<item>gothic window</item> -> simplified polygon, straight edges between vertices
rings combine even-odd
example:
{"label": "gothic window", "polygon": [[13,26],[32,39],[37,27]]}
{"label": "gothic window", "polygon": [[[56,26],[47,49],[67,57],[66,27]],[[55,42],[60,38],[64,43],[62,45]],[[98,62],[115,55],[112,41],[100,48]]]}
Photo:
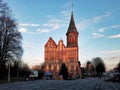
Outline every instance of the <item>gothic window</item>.
{"label": "gothic window", "polygon": [[70,38],[71,43],[72,42],[72,38]]}
{"label": "gothic window", "polygon": [[48,47],[50,47],[50,42],[48,42]]}
{"label": "gothic window", "polygon": [[57,71],[59,71],[59,65],[57,63]]}
{"label": "gothic window", "polygon": [[60,46],[62,46],[62,41],[60,41]]}
{"label": "gothic window", "polygon": [[49,70],[49,65],[47,63],[46,68],[46,70]]}
{"label": "gothic window", "polygon": [[62,50],[62,46],[60,44],[60,50]]}
{"label": "gothic window", "polygon": [[75,38],[74,36],[74,40],[75,42]]}
{"label": "gothic window", "polygon": [[74,70],[76,70],[76,65],[74,65]]}
{"label": "gothic window", "polygon": [[50,44],[51,48],[53,45],[52,41]]}
{"label": "gothic window", "polygon": [[71,40],[71,38],[69,38],[69,43]]}
{"label": "gothic window", "polygon": [[58,59],[55,61],[58,62]]}
{"label": "gothic window", "polygon": [[54,66],[52,64],[51,66],[51,70],[54,70]]}
{"label": "gothic window", "polygon": [[71,66],[69,64],[69,70],[71,70]]}
{"label": "gothic window", "polygon": [[74,66],[72,64],[71,66],[71,70],[73,71],[74,70]]}
{"label": "gothic window", "polygon": [[49,65],[49,71],[51,69],[51,65]]}

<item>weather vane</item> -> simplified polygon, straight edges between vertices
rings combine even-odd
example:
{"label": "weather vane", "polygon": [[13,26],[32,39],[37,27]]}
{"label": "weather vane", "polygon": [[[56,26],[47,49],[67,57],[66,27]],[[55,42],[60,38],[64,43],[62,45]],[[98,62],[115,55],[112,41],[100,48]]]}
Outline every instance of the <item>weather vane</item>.
{"label": "weather vane", "polygon": [[73,0],[71,2],[71,7],[73,12]]}

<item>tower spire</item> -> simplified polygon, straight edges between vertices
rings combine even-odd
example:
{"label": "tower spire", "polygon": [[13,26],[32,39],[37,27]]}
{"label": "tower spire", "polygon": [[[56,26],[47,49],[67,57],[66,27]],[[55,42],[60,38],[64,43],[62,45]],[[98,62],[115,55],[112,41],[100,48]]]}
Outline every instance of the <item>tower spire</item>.
{"label": "tower spire", "polygon": [[71,17],[68,29],[66,34],[67,38],[67,46],[70,47],[78,47],[78,34],[79,34],[76,27],[74,20],[73,10],[71,13]]}
{"label": "tower spire", "polygon": [[73,11],[73,2],[71,6],[72,8],[72,13]]}
{"label": "tower spire", "polygon": [[68,29],[66,35],[71,32],[77,32],[78,33],[77,29],[75,25],[74,19],[73,10],[71,13],[71,17]]}

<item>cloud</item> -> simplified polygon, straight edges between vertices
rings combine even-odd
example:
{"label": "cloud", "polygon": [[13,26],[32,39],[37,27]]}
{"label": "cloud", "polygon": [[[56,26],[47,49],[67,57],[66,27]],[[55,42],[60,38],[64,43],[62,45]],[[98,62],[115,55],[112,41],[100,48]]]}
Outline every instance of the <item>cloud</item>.
{"label": "cloud", "polygon": [[[36,34],[47,33],[51,32],[55,30],[58,30],[63,27],[62,23],[61,25],[62,21],[58,19],[53,16],[49,16],[50,19],[49,19],[48,23],[46,23],[42,25],[40,25],[42,26],[35,31],[37,31]],[[34,34],[35,34],[35,33],[34,32]]]}
{"label": "cloud", "polygon": [[104,56],[104,61],[106,65],[108,70],[113,68],[117,66],[116,65],[120,62],[120,50],[119,50],[113,49],[115,50],[105,50],[100,52],[104,55],[101,56]]}
{"label": "cloud", "polygon": [[116,59],[120,60],[120,56],[113,56],[115,57],[110,57],[111,60],[115,60]]}
{"label": "cloud", "polygon": [[61,29],[60,28],[61,25],[57,23],[54,23],[53,26],[53,30]]}
{"label": "cloud", "polygon": [[[40,25],[42,26],[35,31],[31,31],[33,32],[27,30],[25,27],[32,26],[41,26],[38,24],[33,24],[23,23],[19,23],[19,26],[23,27],[19,29],[19,31],[24,33],[31,34],[35,34],[48,33],[54,30],[57,30],[61,28],[62,27],[61,23],[62,21],[58,19],[57,19],[53,16],[49,16],[50,19],[49,20],[48,23],[46,23],[42,25]],[[50,17],[51,17],[52,18],[50,18]]]}
{"label": "cloud", "polygon": [[[59,22],[60,22],[60,21],[56,19],[56,20],[51,21],[50,19],[51,22],[49,22],[45,24],[41,25],[44,27],[39,28],[35,31],[38,31],[36,32],[37,34],[44,33],[48,33],[52,31],[57,30],[63,27],[62,26]],[[57,24],[57,22],[58,22],[58,23]]]}
{"label": "cloud", "polygon": [[40,24],[30,24],[30,26],[40,26]]}
{"label": "cloud", "polygon": [[27,23],[18,23],[19,26],[24,26],[22,27],[29,26],[29,24]]}
{"label": "cloud", "polygon": [[32,27],[40,26],[40,24],[36,24],[32,23],[33,24],[25,23],[18,23],[19,26],[25,27],[34,26]]}
{"label": "cloud", "polygon": [[63,11],[61,12],[63,16],[68,17],[70,17],[70,11]]}
{"label": "cloud", "polygon": [[51,30],[56,30],[60,28],[61,25],[58,23],[52,23],[48,24],[43,24],[44,27],[51,27],[53,29]]}
{"label": "cloud", "polygon": [[[46,32],[50,31],[57,30],[61,28],[62,28],[62,23],[61,25],[62,21],[62,20],[55,18],[57,17],[52,16],[48,16],[49,20],[48,23],[45,23],[41,26],[44,26],[42,27],[46,29],[47,27],[47,30],[42,30],[44,31],[48,31]],[[48,30],[49,27],[50,30]],[[41,31],[41,30],[40,29],[40,31]]]}
{"label": "cloud", "polygon": [[[66,26],[62,24],[67,22],[65,21],[67,21],[68,24],[67,18],[69,17],[70,20],[70,12],[68,11],[63,11],[62,13],[65,17],[64,18],[66,19],[62,20],[55,18],[57,17],[51,16],[49,14],[48,19],[49,17],[48,22],[49,23],[44,23],[43,25],[37,24],[31,23],[33,24],[27,23],[19,23],[19,26],[24,27],[29,27],[29,26],[33,27],[42,26],[39,28],[34,32],[27,31],[27,29],[26,28],[22,28],[21,27],[20,32],[26,32],[30,34],[37,34],[44,33],[48,33],[55,30],[59,30],[61,28]],[[100,16],[96,16],[89,19],[85,19],[79,22],[76,22],[77,28],[79,30],[84,30],[95,23],[97,23],[101,21],[102,19],[107,17],[111,15],[107,13],[106,13]],[[95,36],[94,34],[95,39],[97,37],[101,37],[101,35],[97,35]]]}
{"label": "cloud", "polygon": [[21,26],[23,26],[22,28],[19,29],[20,32],[30,34],[35,34],[48,33],[54,30],[57,30],[61,28],[63,26],[59,23],[61,23],[61,20],[57,19],[51,19],[56,17],[52,17],[48,22],[48,23],[41,25],[42,26],[35,31],[31,31],[33,32],[26,30],[28,29],[24,27],[25,26],[40,26],[36,24],[21,24]]}
{"label": "cloud", "polygon": [[85,30],[90,24],[90,20],[86,19],[85,19],[81,21],[76,23],[77,29],[80,30]]}
{"label": "cloud", "polygon": [[92,33],[93,38],[97,38],[105,36],[104,35],[96,33]]}
{"label": "cloud", "polygon": [[31,45],[23,45],[24,49],[25,48],[35,49],[35,47]]}
{"label": "cloud", "polygon": [[110,27],[112,28],[120,28],[120,25],[114,25],[112,26]]}
{"label": "cloud", "polygon": [[61,12],[62,16],[63,16],[67,19],[69,19],[71,12],[71,8],[72,10],[73,5],[72,1],[68,0],[65,4],[64,2],[63,9],[65,9]]}
{"label": "cloud", "polygon": [[[89,27],[95,24],[100,22],[111,15],[110,13],[106,13],[104,14],[99,16],[95,16],[91,18],[87,19],[80,20],[80,21],[76,23],[78,30],[84,30]],[[100,31],[102,32],[104,28],[101,28]]]}
{"label": "cloud", "polygon": [[120,58],[120,50],[108,50],[100,52],[102,53],[106,56],[114,57],[118,56],[117,57],[119,56]]}
{"label": "cloud", "polygon": [[62,21],[58,19],[53,19],[55,20],[50,20],[50,22],[55,22],[60,23]]}
{"label": "cloud", "polygon": [[48,15],[48,22],[51,23],[58,23],[62,22],[62,20],[57,18],[56,17],[52,15]]}
{"label": "cloud", "polygon": [[103,27],[97,30],[100,32],[104,32],[106,30],[117,29],[117,28],[120,29],[120,25],[115,25],[107,27]]}
{"label": "cloud", "polygon": [[48,29],[37,29],[37,32],[42,33],[49,33],[51,31]]}
{"label": "cloud", "polygon": [[109,36],[108,38],[120,38],[120,34],[116,34],[118,35]]}
{"label": "cloud", "polygon": [[98,23],[99,22],[105,18],[110,16],[112,14],[110,13],[104,13],[106,14],[100,16],[96,16],[91,20],[95,23]]}
{"label": "cloud", "polygon": [[72,7],[72,2],[71,1],[67,1],[63,6],[63,8],[68,8]]}
{"label": "cloud", "polygon": [[27,29],[25,28],[21,28],[17,31],[25,33],[26,31],[27,33]]}
{"label": "cloud", "polygon": [[28,28],[21,27],[18,31],[22,33],[32,34],[36,32],[31,32],[26,29]]}
{"label": "cloud", "polygon": [[58,18],[58,15],[57,17],[52,15],[49,15],[48,19],[49,17],[49,22],[61,22],[61,19]]}
{"label": "cloud", "polygon": [[57,30],[61,28],[61,25],[58,23],[49,23],[47,24],[43,24],[43,28],[42,29],[40,28],[36,30],[38,33],[48,33],[52,31]]}
{"label": "cloud", "polygon": [[111,54],[117,54],[115,53],[120,54],[120,50],[108,50],[103,52],[106,52],[104,53]]}
{"label": "cloud", "polygon": [[104,32],[105,28],[101,28],[97,30],[100,32]]}

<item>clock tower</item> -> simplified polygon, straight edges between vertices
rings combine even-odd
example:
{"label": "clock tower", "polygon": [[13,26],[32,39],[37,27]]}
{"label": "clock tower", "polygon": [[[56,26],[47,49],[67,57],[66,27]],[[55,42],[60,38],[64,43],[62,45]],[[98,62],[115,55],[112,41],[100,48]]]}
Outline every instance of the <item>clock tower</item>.
{"label": "clock tower", "polygon": [[76,28],[74,20],[73,11],[71,14],[71,18],[69,26],[66,34],[67,38],[67,47],[78,47],[78,34],[79,34]]}
{"label": "clock tower", "polygon": [[68,70],[69,75],[72,76],[76,77],[81,76],[81,69],[79,63],[78,65],[79,59],[79,51],[78,40],[78,36],[79,34],[75,25],[73,13],[72,11],[69,25],[66,35],[67,37],[67,45],[64,45],[63,41],[61,39],[58,43],[57,45],[55,42],[52,38],[51,36],[45,45],[45,53],[44,57],[45,55],[44,71],[46,72],[48,71],[53,72],[54,76],[54,77],[58,77],[56,76],[59,75],[60,68],[62,64],[62,63],[66,63],[65,64]]}

